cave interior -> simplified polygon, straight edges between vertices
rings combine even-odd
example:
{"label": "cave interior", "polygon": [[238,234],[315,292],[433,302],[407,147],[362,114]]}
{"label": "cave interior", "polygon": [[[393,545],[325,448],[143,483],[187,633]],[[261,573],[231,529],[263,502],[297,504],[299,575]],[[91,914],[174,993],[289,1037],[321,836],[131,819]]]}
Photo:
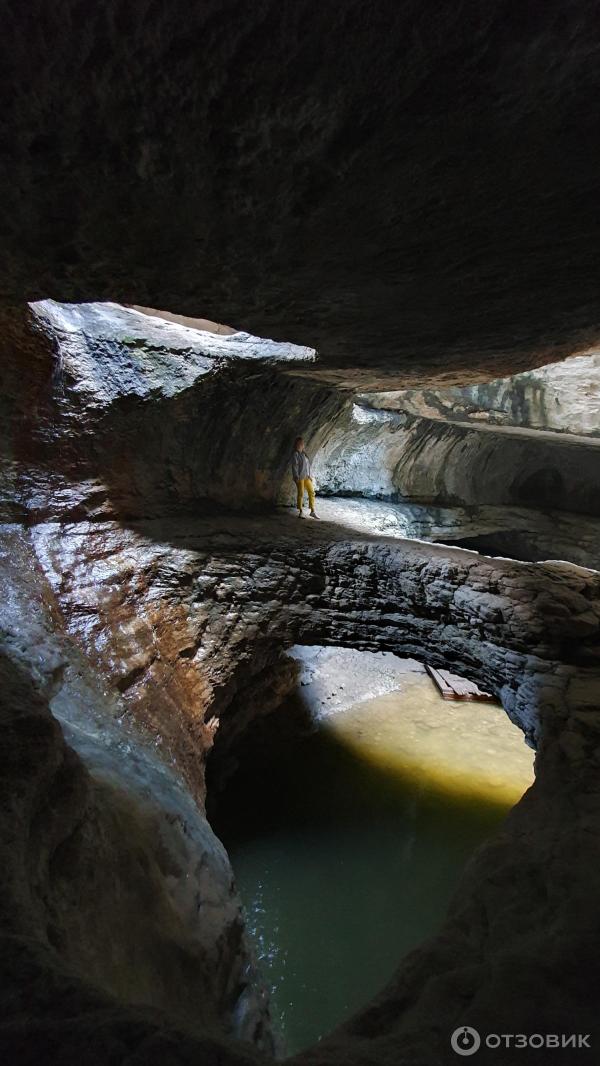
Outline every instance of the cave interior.
{"label": "cave interior", "polygon": [[[256,1066],[287,1058],[300,1066],[441,1066],[473,1052],[482,1064],[542,1062],[589,1063],[598,1044],[600,821],[600,267],[597,228],[600,25],[596,4],[356,0],[172,3],[108,1],[96,10],[35,0],[4,7],[2,51],[10,101],[0,121],[4,213],[0,313],[0,653],[2,726],[0,1055],[6,1063],[105,1066]],[[443,703],[424,670],[429,666],[475,683],[493,702]],[[300,435],[316,493],[315,514],[298,510],[290,463]],[[282,971],[277,895],[291,946]],[[307,970],[291,984],[300,955]]]}

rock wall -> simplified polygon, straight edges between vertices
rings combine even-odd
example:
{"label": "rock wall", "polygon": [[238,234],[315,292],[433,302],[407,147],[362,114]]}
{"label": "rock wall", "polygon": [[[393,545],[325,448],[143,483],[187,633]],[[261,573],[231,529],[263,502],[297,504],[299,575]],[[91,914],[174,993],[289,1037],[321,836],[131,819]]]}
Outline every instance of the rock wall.
{"label": "rock wall", "polygon": [[296,529],[297,518],[228,519],[227,530],[213,520],[196,521],[191,533],[187,521],[146,523],[127,529],[112,523],[39,525],[31,530],[32,543],[63,609],[69,628],[124,697],[133,715],[167,746],[171,736],[180,742],[167,750],[186,776],[200,772],[197,755],[213,743],[203,719],[224,712],[242,685],[272,666],[285,644],[312,642],[390,651],[454,665],[473,679],[503,690],[504,704],[533,739],[539,728],[518,695],[523,674],[533,671],[538,659],[583,665],[595,662],[598,619],[594,613],[599,575],[567,564],[526,565],[504,560],[488,560],[456,549],[383,539],[348,541],[343,530]]}
{"label": "rock wall", "polygon": [[112,305],[61,306],[47,302],[34,308],[33,319],[16,322],[4,337],[2,445],[7,459],[0,484],[3,517],[33,520],[57,515],[145,517],[185,510],[193,512],[218,505],[238,509],[273,503],[289,461],[294,438],[301,432],[317,448],[324,428],[346,404],[344,395],[297,376],[282,373],[281,365],[297,365],[312,357],[312,352],[239,334],[222,336],[167,322]]}
{"label": "rock wall", "polygon": [[598,515],[600,493],[596,444],[561,436],[501,427],[472,426],[366,408],[354,404],[328,433],[315,462],[315,476],[321,492],[334,495],[347,494],[464,506],[493,505],[518,505],[522,507],[559,510]]}
{"label": "rock wall", "polygon": [[[142,809],[125,794],[95,780],[65,741],[43,698],[31,683],[31,675],[1,658],[3,732],[7,743],[3,760],[0,853],[2,863],[1,946],[0,957],[1,993],[0,1052],[4,1061],[14,1063],[124,1063],[137,1055],[147,1065],[222,1061],[225,1040],[216,1038],[215,991],[192,927],[198,924],[173,897],[193,871],[182,860],[202,858],[193,832],[166,825],[148,803]],[[241,1066],[256,1062],[250,1045],[227,1045],[227,1062]]]}
{"label": "rock wall", "polygon": [[513,435],[508,431],[497,431],[462,427],[425,420],[416,424],[409,433],[406,449],[394,470],[393,479],[399,493],[412,499],[475,505],[479,503],[510,504],[596,515],[600,514],[597,452],[595,448],[568,440],[562,441],[530,435]]}
{"label": "rock wall", "polygon": [[[94,6],[33,0],[7,12],[0,45],[8,105],[1,112],[3,235],[0,250],[3,486],[11,562],[3,591],[6,668],[1,703],[7,734],[1,825],[3,973],[0,1053],[7,1062],[230,1065],[267,1060],[234,1034],[268,1045],[263,1002],[253,1003],[243,937],[223,855],[201,816],[205,759],[214,740],[227,764],[270,683],[277,694],[294,680],[280,663],[283,645],[300,640],[426,655],[500,691],[508,711],[538,745],[537,781],[498,835],[471,863],[441,934],[409,957],[378,1001],[299,1061],[433,1066],[453,1059],[446,1036],[459,1023],[495,1028],[499,1010],[516,1030],[586,1032],[596,1025],[598,850],[598,578],[569,566],[529,567],[436,548],[292,527],[258,518],[161,525],[161,516],[272,503],[280,490],[290,441],[301,431],[312,449],[342,443],[346,399],[330,386],[366,391],[474,384],[554,361],[597,345],[600,326],[596,137],[600,45],[596,5],[467,0],[458,5],[260,0],[256,3],[113,0]],[[477,502],[507,497],[541,506],[598,507],[594,453],[523,444],[510,436],[406,421],[404,451],[385,473],[381,489]],[[68,363],[58,340],[23,321],[25,300],[116,300],[210,320],[317,350],[317,361],[275,368],[263,360],[220,362],[237,342],[216,334],[219,358],[159,344],[151,359],[129,335]],[[375,433],[354,473],[362,478]]]}
{"label": "rock wall", "polygon": [[[5,585],[5,642],[11,662],[35,664],[53,679],[48,694],[72,744],[94,716],[72,717],[72,709],[86,705],[71,675],[91,667],[133,732],[86,773],[64,744],[37,696],[18,688],[4,709],[18,717],[33,701],[52,755],[28,762],[30,787],[47,813],[39,823],[39,837],[23,830],[17,866],[10,850],[17,821],[2,822],[8,873],[25,902],[13,935],[26,938],[17,956],[6,955],[8,989],[23,981],[23,968],[46,974],[30,1010],[35,1018],[52,1016],[60,1055],[70,1062],[87,1023],[78,1005],[111,994],[112,1010],[94,1021],[99,1047],[112,1046],[118,997],[122,1031],[133,1046],[155,1041],[156,1018],[137,1012],[136,1004],[153,1004],[187,1035],[172,1040],[163,1060],[206,1046],[202,1033],[235,1031],[230,1015],[214,999],[220,988],[233,1015],[240,987],[230,933],[220,938],[224,984],[212,985],[211,1023],[140,987],[110,985],[114,922],[103,922],[101,910],[80,944],[81,877],[103,890],[86,857],[104,855],[116,889],[122,872],[129,888],[124,898],[139,901],[154,861],[168,878],[170,900],[185,908],[189,896],[176,885],[199,838],[214,853],[200,863],[201,877],[214,879],[218,846],[193,828],[195,815],[157,857],[139,829],[140,818],[161,848],[170,835],[156,831],[164,818],[173,825],[182,787],[149,778],[141,805],[139,767],[149,738],[171,772],[197,785],[213,741],[225,768],[235,751],[236,737],[260,709],[260,688],[279,675],[282,693],[294,678],[277,670],[283,648],[297,642],[393,651],[451,667],[500,694],[508,712],[538,747],[537,781],[499,834],[471,863],[441,935],[406,959],[381,999],[299,1061],[354,1062],[377,1031],[378,1060],[444,1062],[448,1031],[461,1023],[491,1025],[499,1006],[522,1026],[535,1017],[536,1030],[566,1024],[589,1031],[596,1009],[590,977],[595,967],[595,892],[590,893],[590,870],[596,869],[593,824],[600,617],[600,578],[568,564],[532,566],[421,544],[346,535],[283,518],[232,518],[224,529],[214,520],[145,523],[128,529],[113,522],[36,525],[27,535],[8,529],[9,579]],[[72,798],[80,829],[61,823],[50,772],[55,757],[70,760],[80,778],[91,775],[93,799]],[[47,579],[54,597],[52,634],[62,622],[74,661],[63,669],[33,611]],[[0,1035],[2,1049],[30,1056],[47,1029],[17,1020],[9,1004]],[[62,860],[54,862],[51,892],[41,874],[43,911],[30,903],[30,871],[40,869],[37,847],[52,848],[53,833],[70,838]],[[215,961],[205,941],[193,940],[189,928],[183,940],[196,959],[176,956],[200,984]],[[56,1002],[65,965],[71,969],[70,1001],[79,1020],[75,1028]],[[114,803],[102,780],[108,762],[131,794]],[[534,1004],[524,1001],[515,971],[544,989]],[[207,905],[207,883],[198,886],[200,925],[221,912]],[[146,907],[140,927],[162,928],[162,916]],[[133,825],[143,880],[131,870]],[[237,1062],[241,1052],[220,1043],[220,1061]],[[22,772],[27,747],[16,747],[15,775]],[[106,706],[95,722],[106,748]],[[127,839],[122,865],[110,865],[123,847],[114,827]],[[168,972],[169,937],[156,974]],[[130,923],[127,933],[137,945],[140,923]],[[256,1024],[256,1009],[248,1009],[243,1018]],[[26,604],[15,595],[24,584]],[[169,934],[178,937],[172,914]]]}
{"label": "rock wall", "polygon": [[[118,1020],[117,1004],[146,1009],[139,1019],[148,1029],[152,1012],[200,1038],[214,1030],[273,1051],[266,990],[258,977],[226,853],[177,774],[132,723],[117,688],[93,668],[82,647],[68,637],[60,609],[27,538],[19,530],[3,528],[0,547],[2,718],[7,748],[2,778],[3,818],[0,841],[3,870],[1,939],[5,979],[0,1047],[13,1049],[6,1061],[26,1061],[46,1053],[43,1020],[49,1010],[53,1025],[63,1012],[55,998],[72,986],[68,1009],[75,1018],[97,1003],[108,1015],[99,1037],[108,1057],[119,1044],[110,1019]],[[18,988],[26,998],[20,1014],[10,998]]]}
{"label": "rock wall", "polygon": [[497,556],[529,562],[561,560],[597,570],[600,566],[600,519],[554,510],[541,511],[533,509],[498,506],[446,507],[345,496],[326,497],[321,494],[318,500],[319,515],[323,521],[343,527],[349,539],[357,534],[398,539],[412,539],[474,550],[489,556]]}
{"label": "rock wall", "polygon": [[370,406],[387,410],[403,411],[417,416],[480,424],[516,426],[579,435],[600,436],[600,352],[595,350],[532,371],[477,385],[440,389],[408,390],[368,395],[362,398]]}

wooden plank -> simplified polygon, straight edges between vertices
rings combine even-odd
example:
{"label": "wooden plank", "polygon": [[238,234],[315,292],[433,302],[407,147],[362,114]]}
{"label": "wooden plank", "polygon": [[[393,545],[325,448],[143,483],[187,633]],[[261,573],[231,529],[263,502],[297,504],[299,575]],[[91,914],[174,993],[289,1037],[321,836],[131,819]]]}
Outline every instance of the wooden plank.
{"label": "wooden plank", "polygon": [[462,679],[458,678],[453,678],[451,682],[450,681],[451,686],[460,697],[467,697],[476,695],[478,691],[477,687],[468,682],[466,682]]}
{"label": "wooden plank", "polygon": [[441,670],[440,673],[451,690],[452,694],[451,698],[460,699],[469,698],[470,694],[469,683],[446,670]]}
{"label": "wooden plank", "polygon": [[447,699],[451,699],[455,698],[452,688],[438,670],[426,664],[426,669],[429,675],[435,683],[443,698]]}
{"label": "wooden plank", "polygon": [[451,674],[449,671],[443,670],[440,669],[438,672],[449,686],[452,688],[454,687],[454,683],[456,680],[456,675]]}
{"label": "wooden plank", "polygon": [[475,683],[454,674],[447,670],[433,668],[426,663],[426,669],[444,699],[469,700],[475,700],[487,702],[498,702],[492,694],[482,691]]}

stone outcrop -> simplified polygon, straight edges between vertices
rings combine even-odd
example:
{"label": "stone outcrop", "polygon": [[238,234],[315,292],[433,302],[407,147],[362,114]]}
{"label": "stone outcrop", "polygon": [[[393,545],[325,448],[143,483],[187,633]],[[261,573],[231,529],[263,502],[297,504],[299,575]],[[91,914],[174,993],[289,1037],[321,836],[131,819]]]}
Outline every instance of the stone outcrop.
{"label": "stone outcrop", "polygon": [[200,748],[210,746],[203,731],[202,712],[232,700],[237,670],[246,682],[273,663],[273,648],[290,643],[324,642],[429,658],[433,664],[453,661],[457,671],[502,691],[505,705],[532,739],[538,736],[537,718],[530,718],[518,695],[521,675],[534,671],[536,660],[583,666],[595,664],[599,621],[595,613],[600,577],[589,571],[558,562],[532,568],[509,560],[489,560],[456,549],[363,536],[350,542],[342,528],[298,525],[297,519],[283,514],[279,519],[227,517],[226,523],[214,519],[159,521],[124,528],[114,523],[42,524],[31,529],[32,543],[65,613],[72,634],[82,640],[102,670],[125,697],[135,716],[167,742],[171,731],[188,747],[192,763]]}
{"label": "stone outcrop", "polygon": [[347,402],[345,395],[300,377],[281,373],[281,364],[299,366],[312,359],[312,351],[237,334],[223,336],[175,324],[112,305],[65,307],[45,302],[3,337],[4,351],[1,441],[6,460],[1,487],[1,512],[4,517],[36,521],[45,516],[100,517],[123,515],[140,518],[182,510],[203,511],[215,504],[236,509],[267,505],[275,501],[295,437],[301,432],[317,447],[325,429]]}
{"label": "stone outcrop", "polygon": [[97,781],[63,739],[59,726],[28,675],[2,657],[0,664],[3,733],[7,743],[3,759],[0,852],[2,864],[0,1053],[4,1061],[14,1063],[89,1063],[95,1066],[138,1060],[152,1066],[170,1063],[223,1062],[244,1066],[257,1061],[249,1044],[226,1043],[221,1031],[216,1038],[215,987],[193,927],[199,922],[185,919],[183,901],[174,898],[193,868],[183,869],[186,860],[199,861],[202,855],[193,826],[176,825],[174,796],[170,797],[174,826],[165,825],[166,813],[132,801],[127,792]]}
{"label": "stone outcrop", "polygon": [[190,326],[133,308],[127,308],[111,303],[61,304],[48,300],[32,304],[30,309],[35,325],[51,339],[56,356],[55,383],[59,393],[64,379],[76,381],[77,391],[96,408],[108,407],[118,397],[147,398],[158,392],[169,398],[190,388],[197,379],[215,368],[236,361],[255,361],[270,365],[312,363],[316,354],[313,349],[233,331],[223,334]]}
{"label": "stone outcrop", "polygon": [[473,508],[447,507],[392,502],[351,496],[328,498],[319,493],[318,505],[320,517],[344,528],[350,538],[356,534],[418,540],[465,548],[490,556],[499,556],[529,562],[561,560],[597,570],[600,562],[600,519],[551,510],[542,512],[534,509],[496,506],[478,506]]}
{"label": "stone outcrop", "polygon": [[[135,1008],[140,1008],[139,1024],[152,1033],[151,1008],[171,1025],[202,1037],[214,1031],[251,1042],[270,1052],[273,1048],[266,992],[255,970],[227,855],[178,775],[129,722],[128,709],[115,686],[93,667],[83,645],[69,639],[62,614],[28,540],[19,530],[3,528],[1,544],[1,657],[3,725],[7,747],[2,775],[3,815],[0,850],[3,868],[2,922],[3,1004],[0,1044],[7,1061],[28,1061],[44,1053],[49,1034],[43,1017],[60,1024],[62,994],[71,1017],[97,1010],[100,1045],[108,1058],[116,1050],[123,1004],[130,1008],[129,1023],[135,1024]],[[20,1011],[11,998],[19,988],[33,992]],[[167,1023],[153,1023],[157,1031]]]}

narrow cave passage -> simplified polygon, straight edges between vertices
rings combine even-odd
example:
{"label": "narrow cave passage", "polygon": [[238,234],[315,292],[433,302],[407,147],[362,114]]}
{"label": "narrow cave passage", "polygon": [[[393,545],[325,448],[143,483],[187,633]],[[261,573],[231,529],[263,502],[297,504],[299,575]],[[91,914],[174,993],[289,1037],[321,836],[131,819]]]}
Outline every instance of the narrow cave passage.
{"label": "narrow cave passage", "polygon": [[600,558],[600,523],[598,511],[598,418],[597,379],[600,355],[596,348],[580,355],[527,372],[469,387],[434,387],[362,394],[357,393],[329,429],[315,454],[313,468],[321,509],[330,521],[385,536],[416,538],[461,547],[488,555],[535,562],[557,559],[597,570]]}
{"label": "narrow cave passage", "polygon": [[313,1044],[377,993],[396,969],[399,959],[437,930],[469,856],[491,833],[533,780],[533,753],[498,703],[444,701],[419,662],[388,654],[319,647],[295,647],[289,654],[300,666],[298,686],[275,713],[263,718],[238,749],[238,768],[218,798],[212,824],[228,850],[263,975],[271,990],[273,1018],[283,1056]]}

